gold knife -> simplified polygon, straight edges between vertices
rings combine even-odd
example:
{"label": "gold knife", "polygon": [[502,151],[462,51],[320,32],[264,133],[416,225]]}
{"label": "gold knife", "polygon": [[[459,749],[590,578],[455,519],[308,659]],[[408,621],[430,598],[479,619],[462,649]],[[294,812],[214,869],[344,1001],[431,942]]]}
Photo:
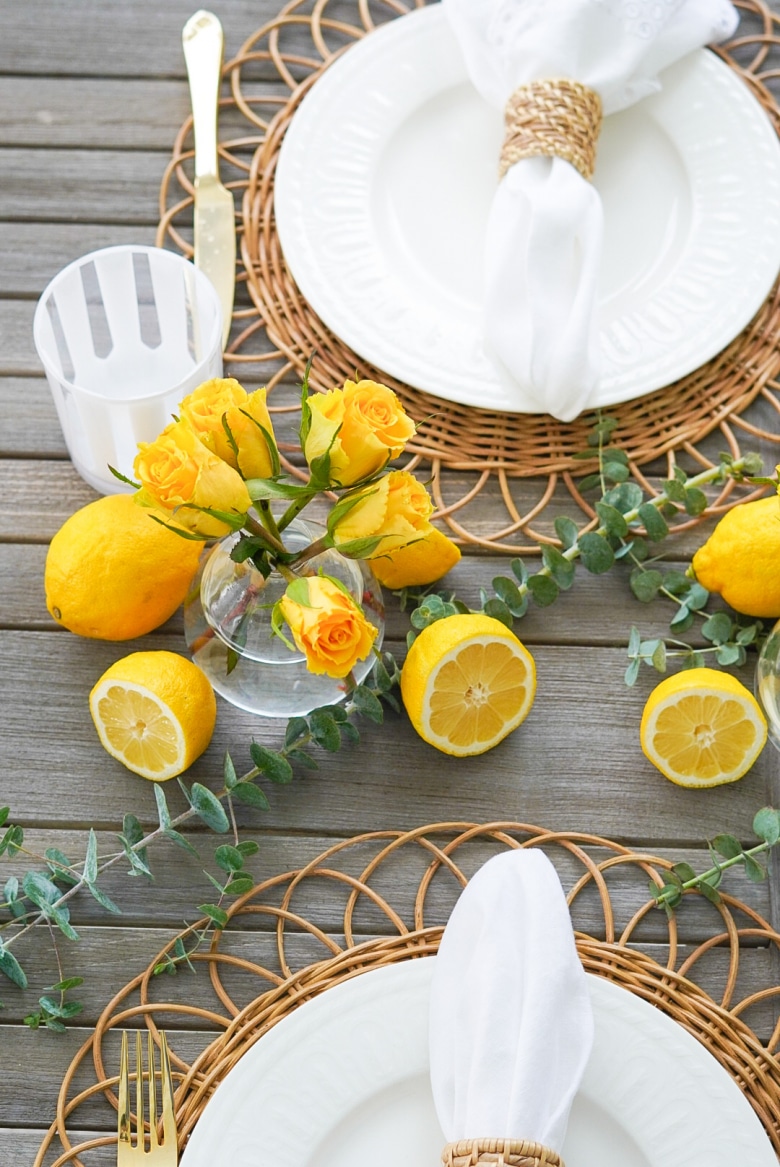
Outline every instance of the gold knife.
{"label": "gold knife", "polygon": [[199,10],[186,23],[182,36],[192,104],[195,151],[194,254],[195,266],[206,274],[217,290],[223,310],[223,350],[227,344],[231,325],[235,283],[236,247],[235,213],[233,195],[219,181],[217,141],[217,116],[223,52],[223,29],[217,17],[208,11]]}

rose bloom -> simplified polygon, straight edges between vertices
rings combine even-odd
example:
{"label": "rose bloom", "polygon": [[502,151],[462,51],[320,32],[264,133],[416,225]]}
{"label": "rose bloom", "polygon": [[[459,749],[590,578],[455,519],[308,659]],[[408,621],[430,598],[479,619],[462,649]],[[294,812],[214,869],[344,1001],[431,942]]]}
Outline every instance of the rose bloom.
{"label": "rose bloom", "polygon": [[375,382],[365,380],[358,382],[346,381],[343,388],[309,396],[308,402],[311,413],[311,427],[304,446],[304,453],[308,463],[330,450],[330,484],[337,486],[353,485],[381,470],[389,460],[399,456],[415,432],[415,425],[392,390]]}
{"label": "rose bloom", "polygon": [[[267,478],[273,475],[273,460],[260,427],[267,432],[273,443],[274,439],[273,427],[266,403],[266,389],[262,387],[249,395],[235,378],[216,378],[202,384],[180,403],[180,414],[204,445],[235,469],[239,470],[244,478]],[[238,449],[236,455],[229,441],[222,422],[224,416]]]}
{"label": "rose bloom", "polygon": [[341,518],[337,518],[329,530],[337,547],[353,540],[369,538],[380,538],[376,548],[360,556],[371,559],[406,545],[426,535],[432,529],[429,520],[434,508],[432,500],[424,486],[408,471],[391,471],[376,482],[354,493],[345,495],[342,502],[358,499]]}
{"label": "rose bloom", "polygon": [[239,474],[201,443],[185,421],[169,424],[154,443],[139,443],[139,452],[134,462],[134,471],[143,488],[135,496],[140,505],[172,512],[176,509],[175,522],[204,538],[226,534],[231,529],[224,523],[187,506],[211,508],[243,514],[251,507],[252,501]]}
{"label": "rose bloom", "polygon": [[367,658],[378,631],[369,622],[356,602],[327,577],[313,576],[307,578],[309,605],[301,604],[286,594],[280,602],[283,617],[289,626],[298,649],[305,654],[308,671],[340,679],[346,677],[358,661]]}

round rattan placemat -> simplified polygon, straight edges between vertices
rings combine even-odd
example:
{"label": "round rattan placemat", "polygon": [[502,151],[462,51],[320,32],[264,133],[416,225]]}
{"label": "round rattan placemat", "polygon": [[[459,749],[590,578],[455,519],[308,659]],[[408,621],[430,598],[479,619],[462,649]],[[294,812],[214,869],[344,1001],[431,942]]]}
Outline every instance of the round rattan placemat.
{"label": "round rattan placemat", "polygon": [[[480,825],[448,821],[405,832],[373,832],[334,844],[304,866],[266,879],[232,905],[227,929],[215,935],[209,949],[191,955],[197,978],[184,970],[174,977],[153,975],[163,953],[114,997],[68,1069],[59,1092],[56,1116],[35,1160],[35,1166],[94,1163],[90,1154],[117,1142],[113,1132],[81,1139],[72,1132],[95,1129],[95,1099],[102,1095],[115,1110],[118,1054],[115,1029],[128,1026],[166,1027],[177,1081],[175,1105],[181,1147],[185,1144],[215,1089],[250,1046],[303,1002],[368,969],[435,953],[450,909],[469,876],[493,854],[507,847],[542,847],[555,864],[568,895],[579,953],[586,969],[638,995],[664,1011],[703,1043],[738,1083],[761,1120],[775,1149],[780,1153],[780,1065],[774,1055],[780,1036],[775,1004],[780,991],[776,974],[780,937],[754,909],[727,894],[717,906],[690,892],[678,910],[695,942],[681,942],[676,915],[668,920],[648,896],[648,880],[661,884],[661,873],[672,861],[632,851],[620,844],[590,834],[553,832],[511,821]],[[195,1024],[201,1030],[202,1052],[185,1056]],[[719,985],[714,996],[704,988],[705,981]],[[208,999],[194,1003],[207,987]],[[101,1128],[112,1112],[106,1107]]]}
{"label": "round rattan placemat", "polygon": [[[546,415],[513,415],[451,404],[409,387],[360,358],[327,329],[302,296],[285,265],[275,227],[273,208],[275,166],[284,133],[300,102],[330,62],[371,29],[421,4],[423,0],[293,0],[252,36],[225,69],[232,95],[221,102],[221,166],[240,204],[240,264],[234,339],[225,360],[229,373],[273,387],[301,374],[311,353],[316,352],[311,379],[313,388],[326,389],[358,373],[394,387],[413,416],[426,422],[410,448],[414,463],[429,467],[439,513],[459,541],[512,553],[536,549],[539,542],[554,541],[550,506],[570,497],[590,519],[594,512],[577,488],[576,476],[591,472],[593,464],[572,458],[587,445],[588,418],[564,424]],[[619,423],[615,439],[629,456],[632,472],[642,485],[654,489],[653,482],[638,469],[662,458],[664,478],[680,454],[698,468],[711,464],[713,445],[739,456],[741,440],[778,442],[774,422],[780,410],[780,285],[776,285],[750,325],[713,360],[667,388],[609,410]],[[776,75],[773,58],[780,45],[779,19],[762,0],[737,0],[743,15],[737,38],[717,51],[743,79],[780,131],[780,107],[767,86]],[[192,176],[191,121],[180,129],[161,187],[158,239],[191,256]],[[728,485],[712,493],[706,514],[680,524],[685,527],[724,510],[746,495]],[[477,499],[490,495],[491,516],[488,522]]]}

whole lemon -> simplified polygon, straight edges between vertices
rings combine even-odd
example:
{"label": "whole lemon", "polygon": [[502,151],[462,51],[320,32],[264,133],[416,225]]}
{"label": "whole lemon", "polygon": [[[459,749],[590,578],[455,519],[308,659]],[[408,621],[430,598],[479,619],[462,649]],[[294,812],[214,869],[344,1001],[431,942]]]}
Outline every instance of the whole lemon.
{"label": "whole lemon", "polygon": [[185,539],[161,525],[127,493],[102,497],[75,512],[53,537],[47,556],[44,577],[47,607],[53,618],[72,632],[85,637],[121,641],[144,635],[165,622],[183,601],[198,564],[202,543]]}
{"label": "whole lemon", "polygon": [[780,500],[773,496],[737,505],[721,519],[710,537],[693,557],[692,568],[699,583],[708,590],[718,593],[736,611],[752,617],[780,617]]}

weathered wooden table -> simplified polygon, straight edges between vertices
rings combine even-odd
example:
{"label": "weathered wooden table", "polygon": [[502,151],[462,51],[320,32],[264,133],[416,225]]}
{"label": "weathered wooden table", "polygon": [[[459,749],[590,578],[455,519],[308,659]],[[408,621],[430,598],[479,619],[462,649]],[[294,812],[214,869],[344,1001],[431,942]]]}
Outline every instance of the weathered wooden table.
{"label": "weathered wooden table", "polygon": [[[88,713],[87,693],[106,666],[132,648],[185,650],[180,616],[140,642],[128,646],[80,639],[54,625],[44,604],[43,570],[48,540],[70,514],[96,496],[72,469],[32,341],[33,308],[45,284],[66,262],[97,247],[122,242],[154,243],[159,185],[176,130],[189,112],[180,30],[194,6],[186,0],[77,1],[67,6],[48,0],[25,4],[0,0],[0,750],[0,804],[8,803],[37,853],[50,845],[80,856],[89,825],[107,840],[129,810],[149,825],[157,822],[152,788],[111,760],[100,747]],[[517,630],[536,656],[539,678],[537,702],[526,724],[495,751],[474,760],[448,760],[419,741],[404,717],[391,716],[385,728],[365,728],[361,745],[322,759],[318,774],[271,791],[271,811],[257,816],[251,833],[261,844],[250,870],[259,879],[302,863],[335,839],[376,828],[407,828],[443,820],[516,820],[555,829],[588,831],[705,866],[705,838],[727,828],[748,841],[754,810],[778,799],[778,757],[770,747],[743,782],[706,792],[688,792],[665,781],[644,759],[637,739],[641,709],[658,676],[645,668],[633,690],[623,685],[628,629],[635,622],[647,636],[667,631],[664,606],[640,607],[620,569],[603,578],[580,573],[573,589],[550,608],[532,610]],[[143,966],[209,895],[199,862],[167,845],[155,857],[156,884],[111,877],[105,885],[124,913],[108,917],[91,898],[73,904],[73,921],[82,936],[76,949],[62,942],[64,965],[88,971],[81,993],[86,1009],[64,1036],[30,1030],[22,1020],[39,993],[59,977],[47,945],[20,951],[32,979],[29,995],[0,984],[0,1162],[9,1167],[30,1164],[53,1113],[57,1087],[71,1058],[111,995]],[[278,744],[281,728],[220,703],[215,739],[190,776],[207,783],[218,781],[225,749],[247,767],[252,739]],[[229,57],[274,9],[273,0],[226,0],[218,6]],[[476,602],[478,589],[503,566],[498,558],[468,554],[450,577],[464,599]],[[776,883],[753,886],[734,874],[732,890],[780,925]],[[387,644],[402,655],[407,620],[391,603]],[[685,563],[703,535],[701,530],[670,541],[667,554]],[[0,883],[24,866],[21,857],[0,862]],[[111,1129],[109,1107],[95,1111],[95,1129]],[[756,955],[755,980],[770,975]],[[751,684],[752,663],[740,675]]]}

